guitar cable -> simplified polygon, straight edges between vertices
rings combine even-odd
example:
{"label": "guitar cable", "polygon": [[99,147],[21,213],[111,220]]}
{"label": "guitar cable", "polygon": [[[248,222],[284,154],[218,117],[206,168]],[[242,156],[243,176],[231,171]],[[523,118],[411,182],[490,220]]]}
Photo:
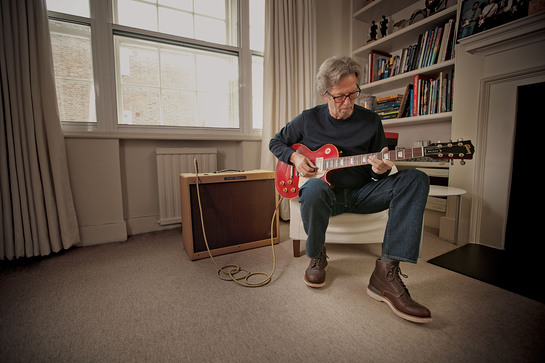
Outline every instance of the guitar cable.
{"label": "guitar cable", "polygon": [[[274,245],[274,224],[276,215],[280,204],[284,197],[280,197],[278,202],[275,208],[271,222],[271,244],[273,265],[271,273],[261,272],[253,272],[236,264],[226,264],[220,267],[212,255],[206,235],[199,186],[198,164],[197,159],[194,159],[194,165],[196,180],[196,188],[200,217],[202,230],[205,244],[210,257],[217,269],[217,275],[219,279],[226,281],[233,281],[242,286],[247,287],[259,287],[267,285],[271,280],[276,268],[276,259]],[[257,282],[253,282],[249,281],[250,278],[259,275],[264,276],[262,280]],[[241,276],[236,276],[241,273],[245,273]]]}

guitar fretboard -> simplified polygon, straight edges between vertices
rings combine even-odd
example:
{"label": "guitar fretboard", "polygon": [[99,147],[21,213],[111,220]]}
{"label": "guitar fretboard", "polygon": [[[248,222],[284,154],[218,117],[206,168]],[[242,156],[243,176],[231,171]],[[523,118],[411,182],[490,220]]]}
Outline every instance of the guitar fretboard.
{"label": "guitar fretboard", "polygon": [[403,160],[414,158],[419,158],[424,156],[424,147],[417,147],[419,148],[392,150],[384,153],[380,153],[382,152],[366,154],[327,159],[323,159],[323,169],[326,170],[349,167],[369,164],[368,157],[374,157],[381,160],[388,160],[392,161]]}

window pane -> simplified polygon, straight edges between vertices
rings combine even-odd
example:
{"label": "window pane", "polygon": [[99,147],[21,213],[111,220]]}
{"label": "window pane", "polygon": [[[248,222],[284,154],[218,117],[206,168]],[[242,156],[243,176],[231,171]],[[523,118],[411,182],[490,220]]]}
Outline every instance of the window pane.
{"label": "window pane", "polygon": [[89,1],[87,0],[47,0],[46,5],[48,10],[51,11],[69,14],[79,16],[90,18]]}
{"label": "window pane", "polygon": [[200,0],[196,1],[184,0],[179,1],[174,0],[145,1],[141,0],[113,0],[117,2],[116,13],[116,20],[118,24],[175,35],[227,45],[237,46],[237,0]]}
{"label": "window pane", "polygon": [[121,24],[137,28],[155,31],[158,31],[157,22],[157,13],[156,6],[153,4],[145,3],[141,1],[133,0],[117,0],[118,5],[117,9],[118,23]]}
{"label": "window pane", "polygon": [[116,36],[118,87],[120,91],[120,123],[156,126],[188,126],[234,128],[239,128],[238,95],[238,58],[234,56],[139,40]]}
{"label": "window pane", "polygon": [[265,20],[265,0],[249,0],[250,10],[250,49],[263,52],[264,48]]}
{"label": "window pane", "polygon": [[91,45],[91,34],[89,26],[50,20],[51,39],[58,103],[61,121],[84,122],[96,122],[94,84]]}
{"label": "window pane", "polygon": [[252,56],[252,99],[253,121],[252,125],[254,129],[262,129],[263,119],[263,57],[257,56]]}
{"label": "window pane", "polygon": [[195,38],[194,26],[194,22],[193,17],[190,13],[179,11],[171,9],[159,9],[159,31],[165,33],[181,36],[189,38]]}

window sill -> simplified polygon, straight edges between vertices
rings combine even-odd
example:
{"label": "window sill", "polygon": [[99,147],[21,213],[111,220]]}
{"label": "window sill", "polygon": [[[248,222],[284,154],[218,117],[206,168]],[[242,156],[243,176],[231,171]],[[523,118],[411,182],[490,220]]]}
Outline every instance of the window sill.
{"label": "window sill", "polygon": [[156,140],[205,140],[240,141],[261,141],[262,138],[260,134],[241,134],[240,132],[226,133],[221,133],[212,131],[208,132],[187,132],[183,131],[171,132],[151,132],[148,130],[133,131],[119,130],[111,131],[89,130],[70,130],[64,129],[63,134],[65,139],[74,138],[97,139],[133,139]]}

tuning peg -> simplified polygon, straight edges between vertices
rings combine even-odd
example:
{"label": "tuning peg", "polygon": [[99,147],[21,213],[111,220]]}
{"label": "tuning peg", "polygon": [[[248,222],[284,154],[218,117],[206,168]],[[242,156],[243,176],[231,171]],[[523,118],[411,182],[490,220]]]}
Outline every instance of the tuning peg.
{"label": "tuning peg", "polygon": [[466,164],[465,161],[466,160],[460,160],[460,165],[462,165],[462,166]]}

